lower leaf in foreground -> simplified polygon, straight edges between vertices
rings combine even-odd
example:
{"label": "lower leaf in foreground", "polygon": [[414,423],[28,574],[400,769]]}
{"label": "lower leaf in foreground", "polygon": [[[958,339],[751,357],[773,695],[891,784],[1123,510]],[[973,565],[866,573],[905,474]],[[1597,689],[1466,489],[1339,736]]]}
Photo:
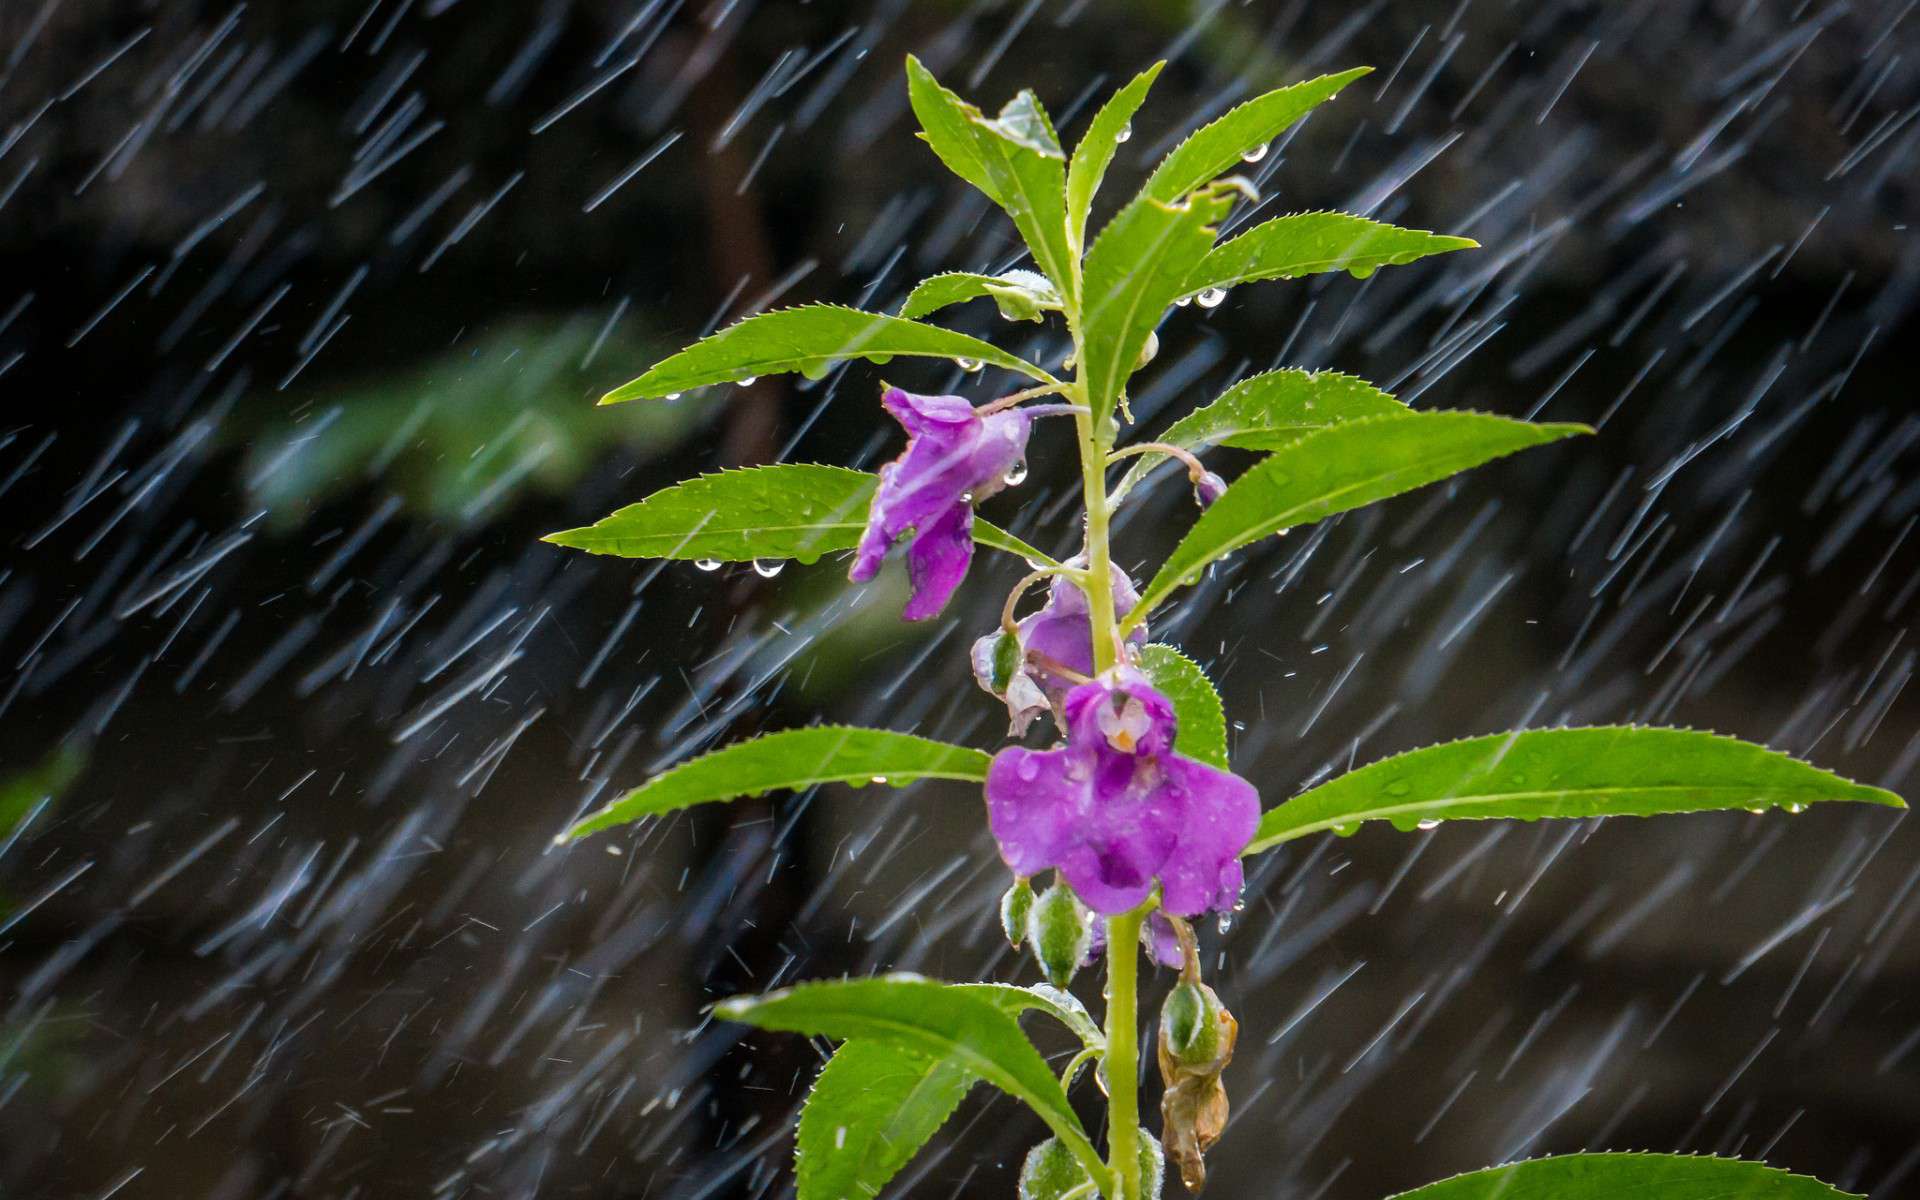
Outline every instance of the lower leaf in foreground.
{"label": "lower leaf in foreground", "polygon": [[717,1006],[718,1017],[764,1028],[841,1039],[875,1039],[952,1063],[1028,1104],[1106,1191],[1108,1172],[1086,1137],[1059,1081],[1007,1011],[994,999],[974,989],[951,986],[910,974],[803,984],[761,996],[737,998]]}
{"label": "lower leaf in foreground", "polygon": [[1396,1195],[1389,1200],[1625,1200],[1630,1197],[1651,1200],[1862,1200],[1820,1181],[1751,1161],[1670,1154],[1603,1152],[1548,1157],[1475,1171]]}
{"label": "lower leaf in foreground", "polygon": [[902,733],[843,726],[819,726],[778,732],[737,742],[666,771],[584,819],[555,840],[561,844],[641,817],[659,815],[703,803],[757,795],[779,789],[798,789],[828,782],[905,784],[928,778],[984,782],[991,759],[981,751]]}
{"label": "lower leaf in foreground", "polygon": [[1846,779],[1766,747],[1715,734],[1690,730],[1622,726],[1531,730],[1472,738],[1398,754],[1331,780],[1265,812],[1247,854],[1320,831],[1350,832],[1368,820],[1387,820],[1404,829],[1449,819],[1523,819],[1650,815],[1732,809],[1799,808],[1819,801],[1854,801],[1905,807],[1895,794]]}
{"label": "lower leaf in foreground", "polygon": [[805,1104],[796,1134],[796,1181],[799,1200],[837,1200],[876,1196],[945,1122],[978,1078],[952,1059],[935,1057],[878,1039],[852,1039],[841,1045],[821,1072]]}

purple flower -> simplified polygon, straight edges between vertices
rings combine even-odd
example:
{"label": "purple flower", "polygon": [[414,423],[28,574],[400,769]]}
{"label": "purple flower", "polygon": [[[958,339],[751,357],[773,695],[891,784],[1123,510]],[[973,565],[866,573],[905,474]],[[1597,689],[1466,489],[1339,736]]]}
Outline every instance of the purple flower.
{"label": "purple flower", "polygon": [[[1163,966],[1178,969],[1184,965],[1184,955],[1177,932],[1165,914],[1157,910],[1148,914],[1141,932],[1141,943],[1153,960]],[[1081,966],[1090,966],[1104,955],[1107,944],[1107,926],[1105,917],[1096,915],[1093,920],[1093,935],[1090,949]]]}
{"label": "purple flower", "polygon": [[873,578],[894,541],[911,529],[913,536],[906,554],[912,593],[903,615],[911,621],[938,615],[965,575],[972,553],[973,504],[1005,487],[1007,473],[1023,459],[1032,417],[1016,408],[981,417],[965,399],[955,396],[918,396],[890,386],[883,394],[882,403],[909,433],[905,452],[879,470],[879,482],[849,578],[858,583]]}
{"label": "purple flower", "polygon": [[1121,667],[1070,691],[1065,703],[1067,742],[1049,752],[1007,747],[995,756],[985,785],[990,825],[1006,862],[1021,877],[1055,867],[1092,910],[1109,915],[1125,912],[1144,902],[1158,880],[1163,910],[1181,917],[1233,907],[1243,882],[1239,855],[1254,834],[1259,814],[1257,790],[1241,778],[1173,752],[1177,722],[1170,702],[1133,667]]}
{"label": "purple flower", "polygon": [[[995,657],[1002,652],[1001,633],[991,633],[975,641],[971,656],[975,676],[981,687],[1006,701],[1011,719],[1010,736],[1020,737],[1039,713],[1051,710],[1064,730],[1064,703],[1076,680],[1052,668],[1063,668],[1079,677],[1091,676],[1094,668],[1091,617],[1087,596],[1078,584],[1064,575],[1052,580],[1046,605],[1015,624],[1017,646],[1012,670],[1003,681]],[[1139,602],[1137,590],[1122,570],[1111,567],[1114,612],[1123,617]],[[1146,642],[1147,632],[1142,623],[1128,632],[1127,645],[1135,650]],[[1066,565],[1084,566],[1083,558],[1075,558]]]}

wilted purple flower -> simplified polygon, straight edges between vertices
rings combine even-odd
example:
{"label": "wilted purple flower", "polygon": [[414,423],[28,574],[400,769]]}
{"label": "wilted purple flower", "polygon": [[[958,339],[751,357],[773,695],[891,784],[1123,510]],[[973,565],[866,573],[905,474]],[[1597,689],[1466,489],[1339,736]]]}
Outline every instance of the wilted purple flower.
{"label": "wilted purple flower", "polygon": [[908,446],[898,458],[880,468],[879,482],[849,578],[858,583],[872,578],[895,540],[910,529],[914,534],[906,554],[912,593],[903,614],[907,620],[922,620],[938,614],[965,575],[972,553],[973,504],[1002,489],[1009,471],[1022,460],[1030,432],[1031,416],[1017,407],[981,417],[965,399],[955,396],[921,396],[890,387],[883,393],[882,404],[908,431]]}
{"label": "wilted purple flower", "polygon": [[[1039,713],[1051,710],[1064,730],[1064,700],[1077,681],[1049,668],[1056,665],[1083,677],[1092,675],[1094,667],[1091,615],[1087,595],[1070,577],[1056,576],[1051,583],[1048,599],[1041,609],[1015,623],[1016,637],[1011,670],[1003,673],[1004,663],[995,661],[1003,652],[1001,631],[977,639],[971,655],[975,676],[981,687],[1006,701],[1011,719],[1010,736],[1020,737]],[[1131,612],[1140,597],[1124,571],[1112,566],[1113,611],[1121,617]],[[1125,643],[1135,649],[1146,643],[1147,633],[1143,622],[1130,630]],[[1077,557],[1066,565],[1083,566],[1085,561]]]}
{"label": "wilted purple flower", "polygon": [[1170,701],[1136,669],[1121,666],[1071,691],[1065,702],[1067,740],[1063,748],[1042,752],[1010,747],[996,754],[985,785],[990,825],[1006,862],[1020,876],[1056,867],[1089,907],[1108,916],[1128,911],[1145,900],[1158,880],[1165,912],[1182,916],[1232,908],[1244,880],[1238,855],[1253,837],[1259,814],[1257,791],[1243,779],[1173,752],[1177,723]]}

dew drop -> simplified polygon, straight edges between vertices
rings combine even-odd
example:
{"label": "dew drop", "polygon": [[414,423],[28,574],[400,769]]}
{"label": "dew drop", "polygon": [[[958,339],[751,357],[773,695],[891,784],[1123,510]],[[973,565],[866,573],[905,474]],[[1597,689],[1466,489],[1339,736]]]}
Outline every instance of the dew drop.
{"label": "dew drop", "polygon": [[683,393],[679,392],[672,392],[665,395],[664,399],[669,402],[676,401],[682,398]]}
{"label": "dew drop", "polygon": [[984,365],[983,361],[959,356],[955,361],[962,371],[972,373],[980,371]]}
{"label": "dew drop", "polygon": [[1173,304],[1177,307],[1185,307],[1192,303],[1194,297],[1190,295],[1176,299]]}
{"label": "dew drop", "polygon": [[757,376],[746,376],[737,381],[740,387],[748,387],[757,382]]}
{"label": "dew drop", "polygon": [[1130,121],[1121,127],[1115,134],[1114,137],[1116,144],[1122,144],[1131,139],[1133,132]]}
{"label": "dew drop", "polygon": [[1242,161],[1250,164],[1259,162],[1265,158],[1269,150],[1269,143],[1261,143],[1261,144],[1245,152],[1241,156]]}
{"label": "dew drop", "polygon": [[875,784],[886,785],[889,781],[888,777],[884,775],[874,775],[870,780]]}
{"label": "dew drop", "polygon": [[762,577],[770,579],[779,575],[784,568],[786,562],[776,559],[755,559],[752,564],[753,570]]}
{"label": "dew drop", "polygon": [[1441,824],[1441,820],[1437,818],[1427,818],[1417,822],[1416,829],[1423,831],[1429,831],[1436,828]]}
{"label": "dew drop", "polygon": [[1211,309],[1220,305],[1226,297],[1227,293],[1225,289],[1214,287],[1210,287],[1201,291],[1194,299],[1202,308]]}
{"label": "dew drop", "polygon": [[1373,275],[1376,268],[1371,265],[1355,265],[1348,268],[1350,275],[1357,280],[1365,280]]}
{"label": "dew drop", "polygon": [[695,566],[700,570],[710,572],[718,570],[722,564],[719,560],[708,558],[702,558],[695,561]]}
{"label": "dew drop", "polygon": [[1404,796],[1410,792],[1410,785],[1404,781],[1395,781],[1388,784],[1385,790],[1389,796]]}
{"label": "dew drop", "polygon": [[1790,803],[1782,807],[1788,814],[1799,814],[1805,812],[1807,806],[1802,803]]}
{"label": "dew drop", "polygon": [[1013,464],[1005,473],[1003,477],[1004,483],[1009,487],[1021,485],[1029,475],[1028,463],[1022,460]]}
{"label": "dew drop", "polygon": [[1332,831],[1338,836],[1345,837],[1351,837],[1359,831],[1360,822],[1350,822],[1352,823],[1337,824],[1332,827]]}

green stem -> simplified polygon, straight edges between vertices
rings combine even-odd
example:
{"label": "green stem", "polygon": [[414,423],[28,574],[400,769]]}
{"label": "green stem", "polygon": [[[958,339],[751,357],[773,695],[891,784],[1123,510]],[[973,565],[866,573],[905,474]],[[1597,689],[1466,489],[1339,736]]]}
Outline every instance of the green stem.
{"label": "green stem", "polygon": [[1096,675],[1115,665],[1118,642],[1112,592],[1109,538],[1109,508],[1106,496],[1105,467],[1107,447],[1089,415],[1076,418],[1082,442],[1083,487],[1087,523],[1086,538],[1088,561],[1085,587],[1090,609],[1093,659]]}
{"label": "green stem", "polygon": [[1106,1035],[1108,1048],[1104,1061],[1109,1101],[1109,1166],[1116,1184],[1114,1200],[1141,1200],[1142,1192],[1139,1168],[1138,1058],[1136,985],[1139,933],[1145,911],[1144,907],[1108,919]]}

